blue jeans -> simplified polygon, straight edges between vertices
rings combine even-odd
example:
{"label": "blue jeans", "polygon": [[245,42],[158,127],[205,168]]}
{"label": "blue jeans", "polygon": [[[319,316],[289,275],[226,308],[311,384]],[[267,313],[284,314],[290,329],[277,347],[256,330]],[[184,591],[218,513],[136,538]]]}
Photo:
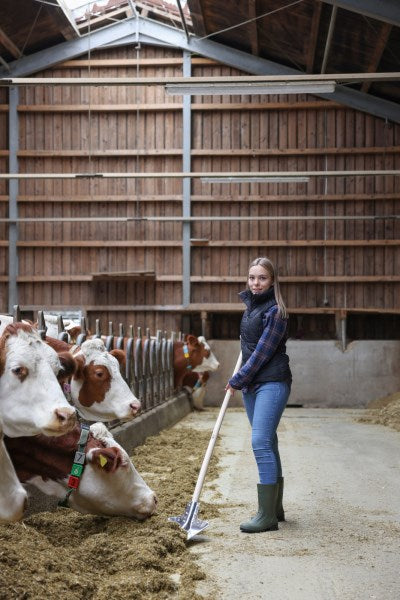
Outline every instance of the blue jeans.
{"label": "blue jeans", "polygon": [[258,385],[253,392],[242,393],[246,412],[252,427],[252,446],[258,469],[261,484],[276,484],[278,477],[282,476],[282,470],[278,446],[277,429],[290,393],[290,386],[284,382],[267,382]]}

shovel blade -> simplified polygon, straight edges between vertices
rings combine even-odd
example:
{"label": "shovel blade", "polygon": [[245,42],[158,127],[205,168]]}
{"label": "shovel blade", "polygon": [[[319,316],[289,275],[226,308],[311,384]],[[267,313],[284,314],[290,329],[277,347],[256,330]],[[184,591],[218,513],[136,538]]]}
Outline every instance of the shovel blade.
{"label": "shovel blade", "polygon": [[203,521],[198,519],[197,516],[199,509],[199,502],[189,502],[186,506],[185,512],[182,515],[174,517],[169,517],[168,520],[177,523],[181,528],[187,532],[187,539],[189,540],[202,531],[209,525],[208,521]]}

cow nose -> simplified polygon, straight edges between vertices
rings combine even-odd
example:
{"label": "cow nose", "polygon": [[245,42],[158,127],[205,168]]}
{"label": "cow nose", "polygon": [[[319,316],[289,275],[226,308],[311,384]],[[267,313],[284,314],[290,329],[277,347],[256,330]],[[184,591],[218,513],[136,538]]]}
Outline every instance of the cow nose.
{"label": "cow nose", "polygon": [[64,429],[68,431],[73,428],[76,422],[76,411],[72,409],[68,408],[57,408],[55,410],[56,418],[59,424],[60,428]]}
{"label": "cow nose", "polygon": [[140,402],[133,402],[129,404],[131,405],[130,406],[132,414],[135,415],[139,414],[141,410],[141,406]]}

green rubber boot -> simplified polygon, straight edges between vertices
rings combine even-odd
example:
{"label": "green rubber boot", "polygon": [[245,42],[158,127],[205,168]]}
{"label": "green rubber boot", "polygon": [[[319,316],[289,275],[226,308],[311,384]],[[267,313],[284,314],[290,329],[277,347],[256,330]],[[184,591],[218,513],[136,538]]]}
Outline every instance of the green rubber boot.
{"label": "green rubber boot", "polygon": [[253,533],[276,530],[278,529],[278,521],[276,516],[276,512],[278,489],[278,484],[257,484],[258,498],[258,507],[259,507],[257,515],[248,521],[240,524],[240,530],[249,533]]}
{"label": "green rubber boot", "polygon": [[277,481],[278,489],[277,499],[276,510],[276,515],[279,522],[285,521],[285,515],[282,502],[283,498],[284,482],[284,478],[282,477],[278,477],[278,483]]}

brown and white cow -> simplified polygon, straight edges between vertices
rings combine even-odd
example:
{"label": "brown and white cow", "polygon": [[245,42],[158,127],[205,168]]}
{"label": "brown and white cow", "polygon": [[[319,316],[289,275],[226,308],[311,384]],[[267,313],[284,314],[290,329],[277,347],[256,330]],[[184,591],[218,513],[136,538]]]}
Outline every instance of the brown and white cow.
{"label": "brown and white cow", "polygon": [[3,439],[2,425],[0,420],[0,522],[13,522],[21,519],[27,504],[27,493],[19,480],[5,446]]}
{"label": "brown and white cow", "polygon": [[215,371],[219,368],[219,364],[210,347],[203,336],[198,337],[190,334],[186,336],[184,341],[175,341],[173,347],[174,381],[175,387],[182,386],[185,375],[192,371],[199,373],[207,371]]}
{"label": "brown and white cow", "polygon": [[[85,451],[85,464],[78,488],[72,491],[68,498],[68,506],[81,513],[112,516],[125,516],[143,520],[151,516],[156,511],[157,501],[155,493],[150,489],[133,465],[127,453],[115,440],[103,423],[95,423],[90,426],[90,432]],[[21,482],[30,483],[45,493],[63,500],[66,495],[68,478],[77,448],[80,435],[80,427],[76,426],[72,432],[59,438],[51,438],[44,436],[21,438],[4,438],[7,448]]]}
{"label": "brown and white cow", "polygon": [[[125,353],[121,350],[107,351],[103,341],[97,337],[84,341],[80,347],[75,347],[74,356],[76,368],[70,379],[68,391],[73,404],[84,419],[90,421],[96,421],[129,420],[136,416],[140,410],[141,406],[139,399],[134,395],[121,375],[120,367],[125,362]],[[59,352],[73,349],[71,345],[60,340],[46,337],[46,342]]]}
{"label": "brown and white cow", "polygon": [[42,341],[37,331],[31,325],[23,323],[8,324],[0,338],[0,417],[5,435],[13,437],[43,433],[50,436],[56,436],[64,434],[73,428],[76,423],[76,411],[67,401],[60,387],[57,377],[63,370],[66,357],[60,357],[55,351]]}
{"label": "brown and white cow", "polygon": [[196,410],[203,411],[204,409],[204,399],[206,392],[206,386],[210,375],[208,371],[202,373],[190,372],[184,375],[182,386],[187,387],[192,397],[193,406]]}

